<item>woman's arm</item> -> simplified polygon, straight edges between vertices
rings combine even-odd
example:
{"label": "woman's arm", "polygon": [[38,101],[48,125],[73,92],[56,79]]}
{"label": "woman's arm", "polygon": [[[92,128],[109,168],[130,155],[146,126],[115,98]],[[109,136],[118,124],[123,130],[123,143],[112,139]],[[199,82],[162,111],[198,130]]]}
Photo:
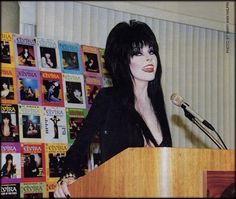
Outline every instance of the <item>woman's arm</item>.
{"label": "woman's arm", "polygon": [[62,175],[60,179],[57,184],[54,194],[55,197],[64,197],[69,194],[67,186],[71,183],[77,178],[84,175],[84,167],[87,163],[87,158],[86,158],[89,148],[91,142],[96,133],[99,129],[104,120],[104,116],[107,110],[107,102],[106,95],[102,88],[96,97],[94,102],[91,107],[79,134],[72,145],[67,152],[65,160],[63,167]]}

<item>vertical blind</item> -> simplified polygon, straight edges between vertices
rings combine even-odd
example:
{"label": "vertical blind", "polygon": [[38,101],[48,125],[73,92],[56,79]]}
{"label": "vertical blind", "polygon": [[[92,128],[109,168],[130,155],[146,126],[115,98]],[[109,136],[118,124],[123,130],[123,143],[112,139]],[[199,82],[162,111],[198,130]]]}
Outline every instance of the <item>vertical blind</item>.
{"label": "vertical blind", "polygon": [[[172,104],[170,98],[171,94],[175,92],[184,97],[186,101],[196,112],[213,125],[224,141],[227,147],[233,149],[235,148],[235,67],[234,56],[235,52],[234,42],[235,38],[235,34],[168,21],[103,8],[88,5],[81,2],[67,1],[52,2],[38,1],[36,5],[37,17],[36,29],[37,37],[50,38],[58,40],[73,41],[82,44],[104,48],[109,31],[120,21],[127,21],[134,19],[145,22],[151,27],[155,34],[160,48],[160,54],[163,70],[162,83],[166,106],[167,113],[172,135],[174,147],[209,148],[218,148],[200,129],[185,117],[183,111],[178,107]],[[229,37],[229,53],[226,49],[226,36]]]}

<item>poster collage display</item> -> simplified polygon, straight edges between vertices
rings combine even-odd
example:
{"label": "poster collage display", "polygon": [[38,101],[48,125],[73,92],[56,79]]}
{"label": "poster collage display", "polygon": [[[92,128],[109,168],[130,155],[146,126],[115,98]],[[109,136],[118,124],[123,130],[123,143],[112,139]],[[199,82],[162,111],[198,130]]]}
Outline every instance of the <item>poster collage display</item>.
{"label": "poster collage display", "polygon": [[[105,68],[103,55],[105,49],[93,46],[83,45],[73,42],[33,37],[7,32],[1,32],[1,54],[0,58],[1,66],[0,84],[1,88],[1,113],[0,117],[1,133],[1,197],[6,198],[53,198],[53,194],[56,182],[61,175],[62,167],[67,151],[80,132],[80,129],[98,91],[103,87],[111,87],[112,83],[111,78]],[[89,172],[98,166],[100,162],[99,158],[99,139],[94,138],[88,154],[88,162],[85,172]]]}

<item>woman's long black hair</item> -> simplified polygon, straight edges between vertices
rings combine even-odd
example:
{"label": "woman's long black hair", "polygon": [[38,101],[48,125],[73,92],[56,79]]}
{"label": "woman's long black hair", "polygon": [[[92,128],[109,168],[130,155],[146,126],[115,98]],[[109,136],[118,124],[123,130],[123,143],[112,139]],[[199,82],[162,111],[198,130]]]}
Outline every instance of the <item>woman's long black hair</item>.
{"label": "woman's long black hair", "polygon": [[135,96],[134,95],[133,82],[132,80],[133,76],[130,70],[130,59],[133,55],[133,51],[134,47],[142,48],[145,45],[153,47],[155,56],[157,57],[157,69],[154,80],[150,81],[148,84],[148,95],[151,101],[153,108],[158,119],[164,136],[170,139],[169,140],[170,146],[172,143],[170,136],[170,131],[169,127],[166,113],[163,93],[161,85],[161,79],[162,69],[161,62],[159,54],[159,47],[154,34],[150,27],[146,23],[138,21],[132,20],[131,19],[130,23],[125,22],[121,22],[116,25],[111,31],[108,36],[104,53],[105,65],[112,79],[113,85],[119,93],[123,103],[128,103],[134,109]]}

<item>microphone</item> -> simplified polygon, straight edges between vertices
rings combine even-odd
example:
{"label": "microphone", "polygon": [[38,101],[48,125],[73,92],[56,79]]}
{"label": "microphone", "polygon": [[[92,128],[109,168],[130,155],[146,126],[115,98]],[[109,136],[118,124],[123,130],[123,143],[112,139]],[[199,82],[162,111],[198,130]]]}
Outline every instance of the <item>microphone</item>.
{"label": "microphone", "polygon": [[185,112],[185,116],[189,118],[192,121],[193,118],[197,119],[200,122],[210,129],[210,130],[215,131],[214,127],[207,121],[204,119],[191,108],[188,103],[185,102],[183,97],[175,93],[173,93],[170,98],[173,104],[182,108],[183,108],[184,112]]}
{"label": "microphone", "polygon": [[[225,146],[224,142],[220,136],[214,128],[209,122],[204,119],[191,108],[184,100],[184,98],[179,95],[175,93],[173,93],[170,98],[173,104],[182,108],[183,108],[185,115],[185,116],[198,126],[220,149],[227,149],[226,144]],[[223,147],[212,135],[208,134],[210,133],[199,124],[201,123],[207,127],[214,132],[215,132],[218,137],[223,145]]]}

